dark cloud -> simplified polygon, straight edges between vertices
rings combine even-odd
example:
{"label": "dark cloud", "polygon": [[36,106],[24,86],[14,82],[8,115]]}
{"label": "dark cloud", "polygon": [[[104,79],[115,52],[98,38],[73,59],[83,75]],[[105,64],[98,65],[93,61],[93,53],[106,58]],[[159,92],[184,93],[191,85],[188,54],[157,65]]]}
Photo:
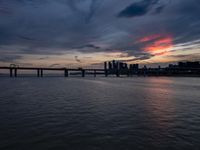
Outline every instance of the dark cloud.
{"label": "dark cloud", "polygon": [[89,48],[100,49],[100,47],[98,46],[96,46],[92,44],[87,44],[89,45],[85,45],[84,48],[87,47],[85,48]]}
{"label": "dark cloud", "polygon": [[50,58],[48,57],[41,57],[37,60],[44,60]]}
{"label": "dark cloud", "polygon": [[86,18],[86,22],[90,22],[90,21],[93,17],[98,6],[98,4],[99,0],[92,0],[89,8],[89,12]]}
{"label": "dark cloud", "polygon": [[66,4],[70,7],[71,10],[77,14],[82,16],[85,20],[86,23],[89,23],[91,19],[92,19],[94,15],[96,10],[98,7],[100,0],[87,0],[86,2],[88,5],[86,10],[84,7],[80,7],[80,6],[81,1],[79,0],[68,0],[67,2],[66,0]]}
{"label": "dark cloud", "polygon": [[18,55],[1,55],[0,58],[0,62],[13,63],[14,63],[18,60],[22,58],[22,56]]}
{"label": "dark cloud", "polygon": [[19,34],[19,38],[26,40],[34,41],[33,40],[35,39],[32,38],[20,35]]}
{"label": "dark cloud", "polygon": [[81,61],[78,56],[73,57],[75,58],[76,62],[81,63]]}
{"label": "dark cloud", "polygon": [[90,51],[94,51],[95,49],[95,51],[101,48],[102,47],[97,46],[93,44],[87,44],[85,45],[72,47],[75,49],[85,49]]}
{"label": "dark cloud", "polygon": [[165,6],[166,5],[162,5],[160,6],[159,6],[155,8],[155,12],[153,13],[157,14],[162,12]]}
{"label": "dark cloud", "polygon": [[4,14],[9,15],[12,13],[6,8],[2,8],[1,6],[0,11],[0,15],[6,15]]}
{"label": "dark cloud", "polygon": [[145,54],[141,54],[137,56],[134,58],[126,60],[121,60],[124,62],[132,62],[136,61],[147,60],[151,58],[152,57],[154,56],[152,55],[147,53]]}
{"label": "dark cloud", "polygon": [[[147,14],[149,12],[153,5],[154,5],[160,0],[145,0],[137,2],[136,2],[127,7],[118,14],[118,17],[132,17],[141,16]],[[161,7],[160,10],[161,12]],[[157,9],[159,9],[158,7]]]}

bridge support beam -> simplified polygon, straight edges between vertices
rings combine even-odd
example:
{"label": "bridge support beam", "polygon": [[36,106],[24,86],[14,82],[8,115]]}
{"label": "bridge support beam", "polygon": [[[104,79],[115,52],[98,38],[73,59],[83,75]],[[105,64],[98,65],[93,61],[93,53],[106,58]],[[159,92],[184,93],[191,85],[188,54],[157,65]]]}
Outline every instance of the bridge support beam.
{"label": "bridge support beam", "polygon": [[43,77],[43,69],[41,69],[40,72],[41,77]]}
{"label": "bridge support beam", "polygon": [[66,68],[64,71],[64,76],[67,77],[69,76],[69,72]]}
{"label": "bridge support beam", "polygon": [[10,77],[13,77],[13,70],[14,69],[10,68]]}
{"label": "bridge support beam", "polygon": [[85,77],[85,70],[82,70],[82,77]]}
{"label": "bridge support beam", "polygon": [[94,70],[94,77],[96,77],[96,70]]}
{"label": "bridge support beam", "polygon": [[14,72],[14,76],[17,77],[17,69],[15,67]]}
{"label": "bridge support beam", "polygon": [[40,69],[37,69],[37,77],[40,77]]}

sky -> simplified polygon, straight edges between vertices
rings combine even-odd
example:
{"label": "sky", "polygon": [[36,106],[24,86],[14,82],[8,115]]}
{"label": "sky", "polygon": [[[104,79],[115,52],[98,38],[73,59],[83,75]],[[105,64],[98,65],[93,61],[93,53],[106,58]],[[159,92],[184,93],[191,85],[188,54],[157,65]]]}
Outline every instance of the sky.
{"label": "sky", "polygon": [[58,67],[100,67],[104,61],[114,60],[119,60],[131,64],[133,63],[146,64],[150,66],[159,65],[165,65],[169,63],[175,63],[178,61],[200,61],[200,0],[0,0],[0,66],[6,66],[12,64],[17,64],[21,66],[35,66]]}

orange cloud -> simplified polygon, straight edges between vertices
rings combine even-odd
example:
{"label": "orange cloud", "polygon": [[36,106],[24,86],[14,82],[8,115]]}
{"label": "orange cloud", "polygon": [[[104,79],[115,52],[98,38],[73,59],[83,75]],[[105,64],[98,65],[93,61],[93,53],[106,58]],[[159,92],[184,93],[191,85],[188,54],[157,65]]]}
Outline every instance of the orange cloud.
{"label": "orange cloud", "polygon": [[160,35],[159,34],[155,34],[153,35],[147,36],[140,39],[139,42],[147,42],[153,40],[154,40],[160,37]]}
{"label": "orange cloud", "polygon": [[154,34],[156,35],[151,35],[143,38],[139,40],[140,43],[144,43],[145,46],[144,46],[143,50],[151,53],[157,55],[157,54],[159,55],[163,55],[167,54],[167,50],[173,47],[173,39],[171,35],[164,35]]}

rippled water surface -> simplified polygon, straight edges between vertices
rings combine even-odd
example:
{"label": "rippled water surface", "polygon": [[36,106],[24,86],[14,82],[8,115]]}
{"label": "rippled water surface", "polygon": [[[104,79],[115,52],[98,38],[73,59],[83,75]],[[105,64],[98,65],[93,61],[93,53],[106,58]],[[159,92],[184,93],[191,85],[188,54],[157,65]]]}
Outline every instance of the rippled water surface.
{"label": "rippled water surface", "polygon": [[56,78],[52,77],[42,78],[18,78],[14,79],[1,77],[0,80],[0,150],[101,150],[126,150],[171,149],[184,150],[182,149],[200,150],[200,78],[99,78]]}

